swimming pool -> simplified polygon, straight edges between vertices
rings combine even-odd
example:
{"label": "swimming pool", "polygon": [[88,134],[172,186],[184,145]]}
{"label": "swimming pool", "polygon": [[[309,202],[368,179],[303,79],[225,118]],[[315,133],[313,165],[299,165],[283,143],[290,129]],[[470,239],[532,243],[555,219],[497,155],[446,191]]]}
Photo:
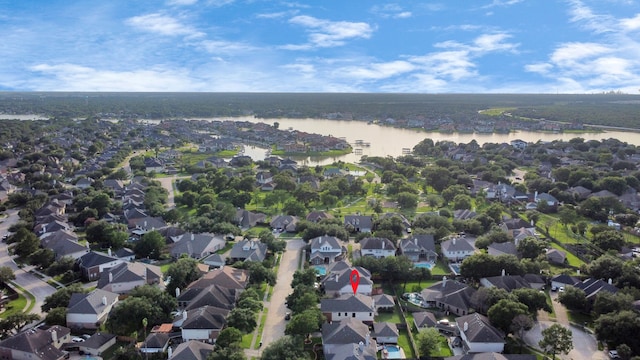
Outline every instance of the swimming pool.
{"label": "swimming pool", "polygon": [[403,359],[404,357],[404,353],[400,347],[396,345],[385,345],[383,351],[383,358],[390,359]]}
{"label": "swimming pool", "polygon": [[460,275],[460,264],[456,264],[458,263],[454,264],[450,264],[449,266],[450,268],[454,273],[456,275]]}
{"label": "swimming pool", "polygon": [[325,276],[326,274],[326,267],[319,265],[315,265],[314,268],[316,272],[319,276]]}
{"label": "swimming pool", "polygon": [[414,267],[419,268],[426,268],[430,270],[434,267],[434,264],[429,262],[424,262],[420,263],[416,263],[415,262]]}

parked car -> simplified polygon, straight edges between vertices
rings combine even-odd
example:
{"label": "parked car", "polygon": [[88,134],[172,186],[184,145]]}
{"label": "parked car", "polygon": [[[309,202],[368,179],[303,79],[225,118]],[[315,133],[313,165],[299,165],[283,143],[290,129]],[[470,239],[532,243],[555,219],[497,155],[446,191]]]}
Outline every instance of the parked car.
{"label": "parked car", "polygon": [[78,343],[80,342],[84,342],[85,340],[84,338],[80,337],[73,337],[72,340],[72,342]]}
{"label": "parked car", "polygon": [[286,312],[285,315],[285,320],[287,321],[291,319],[291,312]]}
{"label": "parked car", "polygon": [[617,350],[611,350],[607,352],[609,353],[608,354],[611,359],[618,359],[619,357]]}

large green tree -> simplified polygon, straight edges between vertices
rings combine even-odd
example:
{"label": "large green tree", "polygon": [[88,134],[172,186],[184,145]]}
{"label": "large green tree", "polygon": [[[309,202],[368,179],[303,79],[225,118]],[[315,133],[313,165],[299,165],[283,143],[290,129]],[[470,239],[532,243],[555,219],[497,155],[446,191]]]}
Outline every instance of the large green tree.
{"label": "large green tree", "polygon": [[564,327],[558,324],[552,324],[549,328],[542,330],[543,339],[539,341],[539,345],[547,354],[551,354],[553,360],[557,354],[567,354],[573,347],[571,330]]}
{"label": "large green tree", "polygon": [[434,328],[428,328],[420,330],[416,337],[416,341],[418,345],[418,350],[421,357],[429,357],[432,352],[438,351],[439,347],[440,337],[441,336],[438,330]]}
{"label": "large green tree", "polygon": [[309,334],[318,330],[319,330],[325,318],[318,308],[311,308],[304,311],[293,316],[290,321],[286,326],[285,333],[287,335],[299,335],[307,338]]}
{"label": "large green tree", "polygon": [[256,313],[250,309],[236,307],[229,314],[227,318],[227,322],[228,326],[236,328],[241,331],[245,333],[249,333],[253,331],[257,325],[256,320]]}
{"label": "large green tree", "polygon": [[307,360],[310,358],[308,353],[303,348],[302,341],[296,341],[292,336],[284,336],[272,343],[263,350],[260,360],[279,360],[286,359]]}
{"label": "large green tree", "polygon": [[160,259],[163,251],[166,246],[166,242],[163,236],[156,230],[145,233],[141,238],[135,245],[134,251],[139,258],[143,258]]}
{"label": "large green tree", "polygon": [[635,354],[640,354],[640,342],[636,341],[628,341],[631,339],[636,339],[640,333],[640,316],[636,313],[630,310],[624,310],[619,312],[614,312],[602,315],[595,321],[595,332],[598,340],[608,344],[609,348],[614,348],[621,344],[626,344],[631,347]]}
{"label": "large green tree", "polygon": [[501,330],[505,333],[509,333],[511,330],[511,326],[514,318],[519,315],[524,315],[528,314],[528,310],[527,306],[519,302],[508,299],[502,299],[490,308],[487,313],[491,324]]}
{"label": "large green tree", "polygon": [[42,312],[47,312],[54,308],[62,307],[67,308],[72,294],[75,293],[86,293],[89,291],[83,288],[80,283],[75,283],[65,287],[61,288],[52,294],[46,297],[41,308]]}
{"label": "large green tree", "polygon": [[174,263],[171,264],[168,269],[166,274],[168,278],[170,278],[169,282],[166,286],[166,292],[175,296],[175,292],[176,288],[184,289],[187,285],[196,280],[201,276],[197,266],[197,261],[191,258],[184,257],[179,259]]}
{"label": "large green tree", "polygon": [[124,225],[118,224],[111,224],[104,221],[98,221],[90,224],[86,230],[86,237],[89,242],[96,243],[103,248],[107,248],[118,249],[123,247],[128,238],[128,234]]}

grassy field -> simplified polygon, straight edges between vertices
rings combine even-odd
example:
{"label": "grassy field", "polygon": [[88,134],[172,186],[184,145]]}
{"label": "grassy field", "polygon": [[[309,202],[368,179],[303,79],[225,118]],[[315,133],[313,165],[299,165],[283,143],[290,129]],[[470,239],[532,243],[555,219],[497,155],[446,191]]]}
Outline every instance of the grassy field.
{"label": "grassy field", "polygon": [[407,358],[415,358],[416,356],[411,345],[410,346],[409,337],[406,329],[401,329],[403,330],[399,330],[398,344],[404,351]]}
{"label": "grassy field", "polygon": [[453,353],[448,344],[448,341],[446,337],[442,335],[440,335],[439,340],[439,346],[437,350],[430,352],[429,356],[434,357],[446,357],[453,356]]}
{"label": "grassy field", "polygon": [[27,304],[27,300],[24,295],[20,295],[16,300],[11,301],[5,305],[5,310],[0,314],[0,318],[3,319],[7,318],[9,316],[26,310],[25,308]]}
{"label": "grassy field", "polygon": [[561,247],[558,243],[551,242],[551,246],[556,249],[560,250],[566,253],[567,257],[567,260],[570,266],[580,267],[580,266],[584,264],[584,262],[574,255]]}

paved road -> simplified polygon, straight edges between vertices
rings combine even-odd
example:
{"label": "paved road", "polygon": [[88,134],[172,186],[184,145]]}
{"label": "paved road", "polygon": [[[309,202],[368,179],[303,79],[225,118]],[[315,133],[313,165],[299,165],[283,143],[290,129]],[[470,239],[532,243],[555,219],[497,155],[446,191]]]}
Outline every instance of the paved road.
{"label": "paved road", "polygon": [[[17,267],[17,266],[8,253],[6,243],[0,241],[0,266],[8,266],[13,269],[16,276],[16,278],[14,282],[32,294],[36,298],[36,303],[31,312],[42,316],[41,307],[45,298],[54,293],[56,289],[39,278]],[[8,210],[9,217],[2,219],[2,224],[0,224],[0,237],[7,233],[8,228],[19,220],[17,210]]]}
{"label": "paved road", "polygon": [[525,343],[535,348],[539,349],[538,343],[542,338],[541,331],[556,323],[560,324],[572,331],[573,343],[573,349],[566,355],[560,357],[564,359],[581,360],[603,360],[608,359],[604,352],[598,350],[597,343],[595,336],[585,331],[581,328],[570,325],[566,309],[562,304],[557,301],[557,293],[551,293],[551,295],[556,321],[546,321],[542,316],[532,329],[525,333]]}
{"label": "paved road", "polygon": [[162,185],[168,192],[167,204],[166,205],[168,209],[172,209],[175,207],[174,196],[173,181],[181,179],[186,179],[191,178],[188,176],[173,176],[169,177],[164,177],[156,178]]}
{"label": "paved road", "polygon": [[273,289],[273,291],[268,307],[268,312],[262,336],[262,340],[263,344],[260,350],[246,350],[247,356],[258,356],[262,349],[266,348],[269,344],[284,336],[284,332],[286,325],[285,316],[286,308],[284,304],[287,296],[292,292],[291,283],[293,279],[293,274],[298,268],[300,252],[305,245],[304,241],[300,239],[287,241],[287,247],[281,259],[277,277],[277,282]]}

